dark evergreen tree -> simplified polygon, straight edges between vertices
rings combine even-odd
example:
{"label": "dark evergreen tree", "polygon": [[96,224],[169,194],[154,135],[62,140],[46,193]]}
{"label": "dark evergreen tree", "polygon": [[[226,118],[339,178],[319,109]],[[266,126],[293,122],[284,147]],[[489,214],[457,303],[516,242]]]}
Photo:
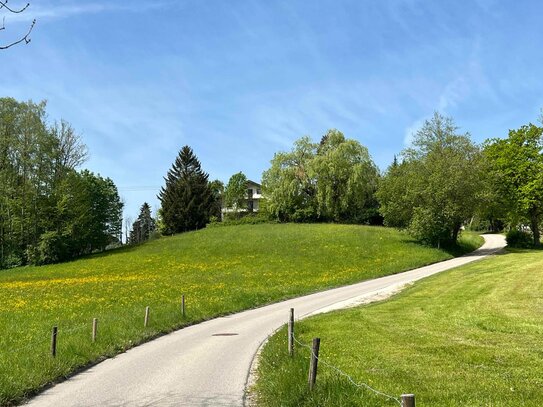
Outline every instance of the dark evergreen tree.
{"label": "dark evergreen tree", "polygon": [[200,163],[189,146],[184,146],[179,153],[172,167],[165,178],[166,184],[161,190],[158,197],[161,202],[161,218],[164,234],[173,234],[203,228],[208,223],[212,201],[212,193],[208,180],[208,174],[202,171]]}
{"label": "dark evergreen tree", "polygon": [[149,239],[151,235],[156,229],[156,224],[155,220],[151,217],[151,209],[148,203],[145,202],[140,209],[140,213],[136,221],[133,223],[129,238],[129,244],[135,244],[143,242]]}

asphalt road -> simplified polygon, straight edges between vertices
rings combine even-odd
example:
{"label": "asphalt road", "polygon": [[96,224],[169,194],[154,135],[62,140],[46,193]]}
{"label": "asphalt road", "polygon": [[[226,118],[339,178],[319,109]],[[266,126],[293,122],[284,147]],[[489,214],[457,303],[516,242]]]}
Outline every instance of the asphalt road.
{"label": "asphalt road", "polygon": [[225,317],[218,318],[182,329],[132,349],[116,357],[105,361],[47,390],[30,401],[27,405],[35,407],[86,406],[242,406],[251,363],[260,346],[270,333],[286,323],[289,309],[294,307],[297,319],[313,314],[358,302],[379,292],[388,290],[452,268],[478,260],[504,247],[506,243],[502,235],[485,235],[485,243],[482,248],[468,255],[406,272],[289,300]]}

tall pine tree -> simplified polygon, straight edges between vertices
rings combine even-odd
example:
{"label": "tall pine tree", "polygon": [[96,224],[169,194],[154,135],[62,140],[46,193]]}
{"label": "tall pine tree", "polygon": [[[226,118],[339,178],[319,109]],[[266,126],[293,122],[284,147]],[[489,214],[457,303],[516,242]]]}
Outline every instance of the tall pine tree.
{"label": "tall pine tree", "polygon": [[212,193],[208,181],[208,174],[202,171],[200,163],[189,146],[184,146],[179,153],[172,167],[165,178],[166,184],[161,190],[158,197],[161,202],[161,217],[164,234],[173,234],[203,228],[208,223],[212,200]]}
{"label": "tall pine tree", "polygon": [[145,201],[140,210],[140,213],[137,220],[133,223],[131,232],[130,233],[129,242],[132,244],[140,243],[149,239],[151,235],[156,229],[156,223],[151,214],[151,209],[148,203]]}

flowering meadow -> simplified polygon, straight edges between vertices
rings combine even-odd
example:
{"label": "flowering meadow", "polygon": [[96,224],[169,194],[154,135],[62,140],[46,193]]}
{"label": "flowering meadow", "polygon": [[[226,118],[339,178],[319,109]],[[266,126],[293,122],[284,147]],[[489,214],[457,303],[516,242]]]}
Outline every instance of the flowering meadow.
{"label": "flowering meadow", "polygon": [[[210,228],[155,240],[140,246],[129,247],[58,265],[18,268],[0,272],[0,405],[16,404],[50,383],[67,376],[79,369],[164,333],[207,319],[302,294],[398,272],[452,257],[448,252],[418,245],[405,234],[389,228],[328,224],[260,224]],[[58,341],[57,358],[50,355],[51,329],[58,325]],[[91,340],[92,318],[98,318],[98,333],[96,343]],[[151,307],[148,327],[143,326],[145,306]],[[467,234],[468,246],[476,247],[481,241]],[[186,315],[182,316],[180,308],[182,294],[186,299]]]}

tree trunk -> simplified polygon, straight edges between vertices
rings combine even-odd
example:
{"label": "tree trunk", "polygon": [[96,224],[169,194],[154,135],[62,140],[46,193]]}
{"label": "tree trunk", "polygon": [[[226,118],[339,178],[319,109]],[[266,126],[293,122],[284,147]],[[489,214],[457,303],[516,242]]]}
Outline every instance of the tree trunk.
{"label": "tree trunk", "polygon": [[461,224],[455,224],[453,231],[452,238],[453,243],[456,243],[457,241],[461,226]]}
{"label": "tree trunk", "polygon": [[540,247],[541,245],[540,241],[539,222],[539,217],[535,211],[533,211],[531,217],[531,226],[530,226],[532,231],[534,242],[534,246],[536,247]]}

